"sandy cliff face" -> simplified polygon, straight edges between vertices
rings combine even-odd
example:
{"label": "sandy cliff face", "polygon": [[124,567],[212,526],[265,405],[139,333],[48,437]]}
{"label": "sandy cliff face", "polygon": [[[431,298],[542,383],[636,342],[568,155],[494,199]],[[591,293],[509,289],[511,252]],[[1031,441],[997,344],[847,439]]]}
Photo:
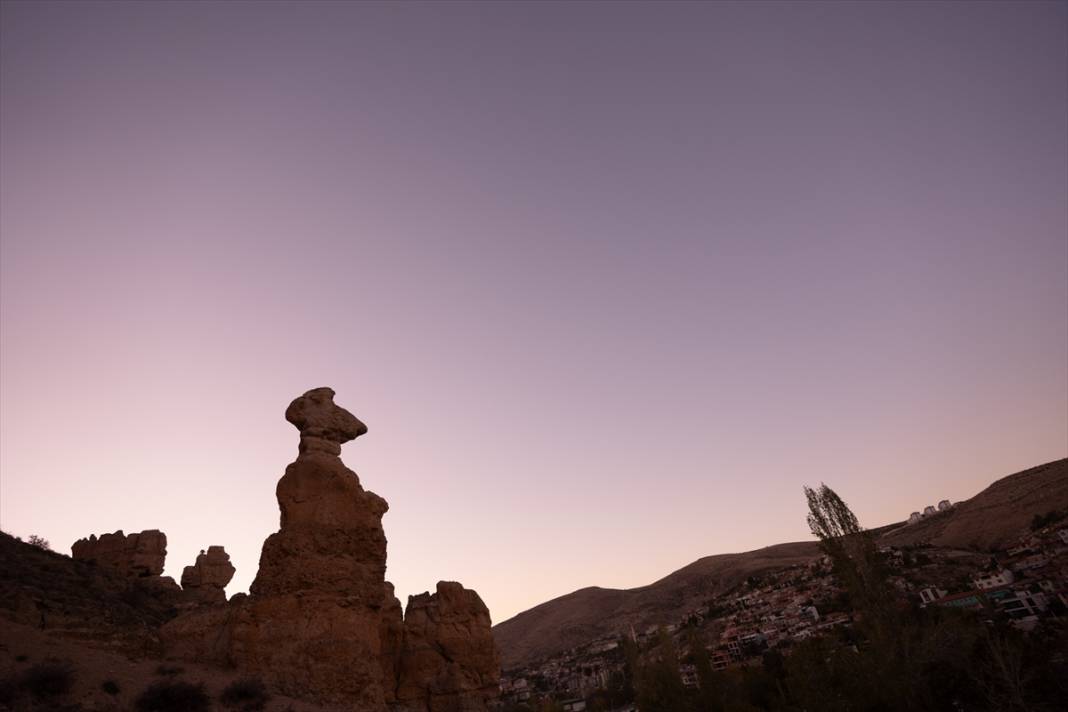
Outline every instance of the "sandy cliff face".
{"label": "sandy cliff face", "polygon": [[405,621],[391,584],[385,581],[386,541],[381,522],[388,506],[384,499],[363,488],[357,475],[340,461],[340,445],[367,432],[367,426],[333,402],[334,391],[319,387],[294,400],[285,415],[300,431],[299,453],[276,486],[281,528],[264,542],[259,571],[248,596],[235,596],[228,605],[203,608],[182,614],[165,626],[161,634],[168,653],[186,659],[210,660],[261,675],[283,694],[375,712],[393,708],[414,712],[434,710],[481,710],[496,695],[499,664],[490,629],[489,614],[476,593],[456,584],[439,584],[436,594],[413,598]]}

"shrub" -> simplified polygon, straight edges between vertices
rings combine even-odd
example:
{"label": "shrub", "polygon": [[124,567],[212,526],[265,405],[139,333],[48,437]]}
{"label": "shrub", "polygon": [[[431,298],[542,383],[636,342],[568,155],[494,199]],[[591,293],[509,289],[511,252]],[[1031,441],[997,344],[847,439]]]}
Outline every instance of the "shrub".
{"label": "shrub", "polygon": [[21,687],[37,698],[51,698],[60,697],[69,693],[73,686],[74,678],[74,671],[69,663],[54,661],[46,661],[32,666],[24,673],[21,682]]}
{"label": "shrub", "polygon": [[210,701],[202,685],[178,681],[158,681],[146,688],[136,699],[134,707],[139,712],[207,712],[210,708]]}
{"label": "shrub", "polygon": [[110,679],[103,682],[101,686],[102,691],[103,691],[109,695],[113,696],[117,695],[120,691],[120,687],[116,681]]}
{"label": "shrub", "polygon": [[1037,531],[1045,527],[1060,521],[1064,519],[1068,516],[1068,512],[1061,510],[1051,510],[1043,515],[1037,514],[1033,517],[1031,525],[1032,531]]}
{"label": "shrub", "polygon": [[51,551],[51,549],[49,541],[35,534],[31,534],[28,538],[27,543],[47,551]]}
{"label": "shrub", "polygon": [[173,677],[185,672],[182,667],[170,665],[162,664],[156,668],[156,674],[162,676]]}
{"label": "shrub", "polygon": [[264,709],[270,697],[263,682],[257,678],[244,678],[233,682],[224,689],[220,697],[220,702],[227,707],[238,707],[244,712],[257,712]]}

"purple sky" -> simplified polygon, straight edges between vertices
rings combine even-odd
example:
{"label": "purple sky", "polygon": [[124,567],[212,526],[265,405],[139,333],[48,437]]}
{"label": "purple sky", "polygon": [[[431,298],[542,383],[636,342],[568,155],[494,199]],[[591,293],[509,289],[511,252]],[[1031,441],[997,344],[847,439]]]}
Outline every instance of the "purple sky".
{"label": "purple sky", "polygon": [[451,578],[479,590],[497,620],[584,585],[643,585],[701,556],[808,538],[802,485],[827,481],[871,527],[899,519],[933,501],[970,497],[997,477],[1068,454],[1068,10],[1064,3],[504,4],[3,3],[0,33],[0,526],[11,533],[44,535],[61,552],[87,533],[162,528],[171,540],[167,572],[176,576],[208,544],[224,544],[238,567],[231,594],[251,583],[263,539],[279,525],[273,486],[296,452],[297,432],[282,417],[292,397],[324,384],[371,429],[343,453],[366,487],[388,499],[389,575],[402,599]]}

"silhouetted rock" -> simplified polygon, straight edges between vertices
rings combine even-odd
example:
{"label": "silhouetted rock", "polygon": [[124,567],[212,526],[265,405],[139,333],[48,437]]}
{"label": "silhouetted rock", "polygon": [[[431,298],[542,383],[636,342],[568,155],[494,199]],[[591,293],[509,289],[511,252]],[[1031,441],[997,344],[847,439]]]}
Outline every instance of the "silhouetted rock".
{"label": "silhouetted rock", "polygon": [[208,603],[220,603],[226,601],[225,587],[231,580],[236,570],[230,562],[230,558],[223,546],[210,546],[206,552],[201,551],[194,565],[185,567],[181,579],[181,587],[191,601]]}
{"label": "silhouetted rock", "polygon": [[157,530],[148,530],[127,535],[120,531],[81,539],[72,544],[72,558],[110,568],[126,576],[133,577],[161,576],[164,568],[167,540],[165,534]]}

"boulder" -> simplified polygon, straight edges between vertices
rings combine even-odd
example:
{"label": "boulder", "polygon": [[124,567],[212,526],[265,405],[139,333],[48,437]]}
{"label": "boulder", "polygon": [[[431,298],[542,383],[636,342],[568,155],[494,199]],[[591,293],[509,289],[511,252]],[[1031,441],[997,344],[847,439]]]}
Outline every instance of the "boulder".
{"label": "boulder", "polygon": [[194,565],[184,567],[181,579],[181,587],[190,601],[198,603],[221,603],[226,601],[225,588],[232,578],[236,570],[230,562],[230,558],[223,546],[210,546],[206,552],[202,550],[198,556]]}
{"label": "boulder", "polygon": [[299,452],[303,453],[312,450],[319,450],[335,456],[340,456],[340,445],[366,433],[368,427],[346,410],[333,403],[334,391],[327,387],[320,387],[309,391],[291,402],[285,413],[285,419],[300,430]]}

